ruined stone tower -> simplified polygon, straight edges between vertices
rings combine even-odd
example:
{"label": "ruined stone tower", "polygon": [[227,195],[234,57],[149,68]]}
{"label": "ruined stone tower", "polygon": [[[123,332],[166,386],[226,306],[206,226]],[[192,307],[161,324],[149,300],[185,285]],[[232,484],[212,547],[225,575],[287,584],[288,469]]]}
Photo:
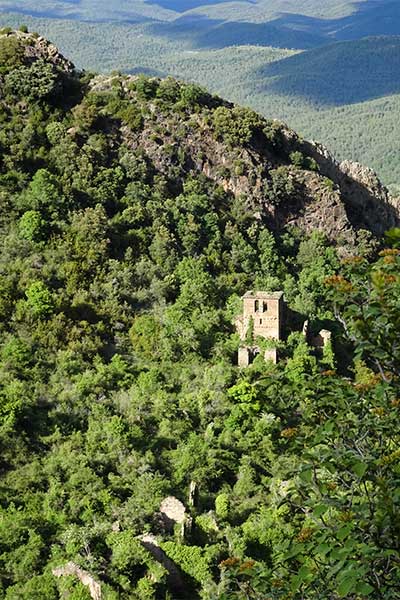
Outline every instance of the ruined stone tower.
{"label": "ruined stone tower", "polygon": [[[283,312],[284,303],[283,298],[283,292],[269,292],[257,291],[259,292],[248,291],[243,297],[243,314],[236,320],[236,327],[240,336],[241,342],[238,353],[238,364],[243,367],[249,365],[253,361],[254,357],[260,353],[260,349],[257,345],[253,345],[246,342],[249,332],[253,331],[253,339],[260,337],[267,339],[274,339],[278,340],[282,339]],[[277,363],[277,353],[276,349],[265,350],[265,359]]]}

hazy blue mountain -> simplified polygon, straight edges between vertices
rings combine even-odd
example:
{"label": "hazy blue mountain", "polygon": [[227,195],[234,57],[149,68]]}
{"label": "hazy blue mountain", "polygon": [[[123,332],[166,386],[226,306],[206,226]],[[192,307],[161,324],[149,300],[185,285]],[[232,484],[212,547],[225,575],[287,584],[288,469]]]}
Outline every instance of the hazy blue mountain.
{"label": "hazy blue mountain", "polygon": [[393,37],[367,38],[353,42],[341,42],[291,56],[262,67],[254,77],[263,79],[265,92],[271,92],[304,98],[317,104],[342,105],[364,101],[400,92],[400,36]]}
{"label": "hazy blue mountain", "polygon": [[143,22],[152,19],[158,22],[157,34],[161,32],[165,35],[187,35],[190,31],[195,47],[222,47],[226,45],[249,44],[274,45],[278,47],[307,48],[334,41],[356,39],[373,35],[400,35],[400,6],[393,0],[360,0],[356,2],[335,0],[323,6],[318,1],[272,0],[239,0],[232,2],[225,0],[115,0],[111,3],[104,0],[21,0],[0,0],[0,10],[51,18],[66,18],[80,20],[132,22]]}
{"label": "hazy blue mountain", "polygon": [[210,19],[203,15],[188,14],[167,23],[161,22],[149,24],[149,32],[155,35],[171,38],[189,39],[193,47],[199,49],[213,49],[242,45],[250,45],[271,46],[279,48],[307,49],[326,44],[326,36],[302,28],[298,29],[286,26],[284,19],[280,19],[263,22],[227,21],[215,19]]}

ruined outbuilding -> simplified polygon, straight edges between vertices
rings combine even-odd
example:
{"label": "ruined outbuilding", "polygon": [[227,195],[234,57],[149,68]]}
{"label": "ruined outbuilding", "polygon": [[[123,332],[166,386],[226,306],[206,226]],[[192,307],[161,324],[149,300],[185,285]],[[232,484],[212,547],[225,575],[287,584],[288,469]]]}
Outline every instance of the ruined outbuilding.
{"label": "ruined outbuilding", "polygon": [[161,502],[160,509],[160,515],[165,529],[169,531],[173,531],[175,524],[179,524],[183,529],[187,516],[186,509],[183,503],[178,499],[172,496],[168,496]]}
{"label": "ruined outbuilding", "polygon": [[[272,340],[281,340],[283,331],[284,305],[283,292],[247,291],[242,298],[243,302],[243,314],[236,321],[236,328],[241,341],[238,353],[238,365],[242,367],[248,366],[261,351],[260,347],[253,342],[259,337]],[[278,358],[276,348],[272,348],[264,351],[265,360],[272,360],[275,364]]]}
{"label": "ruined outbuilding", "polygon": [[82,569],[74,562],[70,561],[63,567],[59,567],[52,570],[52,572],[55,577],[72,576],[76,577],[83,585],[89,588],[89,593],[92,599],[93,600],[102,600],[101,584],[95,580],[93,576],[88,572]]}
{"label": "ruined outbuilding", "polygon": [[322,351],[330,344],[332,339],[332,332],[326,329],[321,329],[319,333],[310,340],[310,344],[315,348]]}

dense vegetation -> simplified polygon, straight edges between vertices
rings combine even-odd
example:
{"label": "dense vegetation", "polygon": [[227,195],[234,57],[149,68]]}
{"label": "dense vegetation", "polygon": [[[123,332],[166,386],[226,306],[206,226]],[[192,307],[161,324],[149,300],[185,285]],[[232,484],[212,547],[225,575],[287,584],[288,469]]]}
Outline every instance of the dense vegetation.
{"label": "dense vegetation", "polygon": [[[294,51],[269,47],[274,43],[285,47],[281,32],[276,28],[272,37],[262,29],[254,29],[254,23],[248,23],[247,31],[222,31],[220,25],[207,25],[207,19],[185,19],[172,22],[126,23],[93,23],[78,21],[36,18],[0,13],[0,22],[17,26],[24,22],[56,42],[77,65],[86,69],[107,72],[116,69],[125,72],[142,72],[173,76],[196,82],[229,99],[249,106],[268,117],[281,118],[306,137],[323,142],[340,159],[350,158],[375,169],[384,182],[396,193],[399,187],[400,173],[399,159],[400,151],[396,127],[399,111],[399,96],[397,86],[398,38],[384,38],[329,45],[322,49],[307,51],[293,57]],[[368,34],[385,33],[379,29],[380,18],[374,18]],[[382,12],[384,23],[397,23],[398,19],[388,20]],[[255,5],[246,3],[242,8],[251,10]],[[210,43],[210,34],[216,38],[219,44]],[[219,6],[226,12],[230,5],[225,3]],[[70,10],[76,10],[77,4],[68,4]],[[316,11],[316,7],[308,3],[309,10]],[[286,30],[293,36],[292,26]],[[358,15],[355,23],[365,17]],[[147,3],[149,11],[155,7]],[[286,45],[293,47],[288,39]]]}
{"label": "dense vegetation", "polygon": [[[159,79],[115,77],[95,80],[69,71],[69,64],[25,57],[25,36],[0,37],[1,90],[0,249],[0,357],[1,381],[0,594],[7,600],[89,599],[89,591],[74,576],[55,578],[52,570],[73,561],[100,582],[105,600],[197,598],[223,600],[374,598],[388,600],[398,597],[399,559],[399,345],[400,252],[394,248],[378,252],[377,242],[362,245],[344,263],[322,233],[307,235],[292,227],[273,233],[249,205],[194,169],[184,172],[179,133],[206,120],[215,138],[228,147],[248,147],[257,131],[271,152],[280,152],[279,129],[247,110],[231,107],[197,87]],[[249,288],[283,289],[292,311],[285,342],[279,344],[281,360],[277,366],[258,360],[243,372],[234,365],[239,342],[232,323],[240,308],[240,295]],[[154,143],[163,134],[157,120],[161,114],[176,142],[160,145],[159,165],[169,164],[163,172],[132,139],[145,127],[153,127]],[[160,501],[171,494],[183,501],[191,517],[185,530],[165,528],[158,515]],[[335,344],[316,354],[296,329],[307,316],[317,330],[323,322],[335,332]],[[156,535],[165,554],[177,565],[183,586],[179,586],[138,539],[149,531]],[[277,205],[294,193],[282,169],[275,169],[267,192]],[[289,158],[299,168],[314,168],[310,160],[294,151]],[[197,489],[192,505],[187,501],[191,482]],[[399,235],[393,231],[387,241],[396,247]]]}

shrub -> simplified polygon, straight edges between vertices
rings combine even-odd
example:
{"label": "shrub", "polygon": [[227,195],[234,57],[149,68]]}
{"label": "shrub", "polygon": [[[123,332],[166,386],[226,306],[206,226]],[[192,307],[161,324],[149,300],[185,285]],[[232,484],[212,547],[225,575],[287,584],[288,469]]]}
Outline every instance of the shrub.
{"label": "shrub", "polygon": [[54,309],[54,303],[52,294],[42,281],[36,281],[29,286],[25,293],[27,300],[27,304],[32,314],[38,317],[45,317],[52,313]]}
{"label": "shrub", "polygon": [[284,167],[278,167],[278,168],[270,172],[270,179],[267,184],[265,190],[266,200],[277,206],[287,201],[290,201],[296,190],[294,181],[288,170]]}
{"label": "shrub", "polygon": [[157,91],[157,98],[158,98],[168,103],[176,103],[181,97],[181,91],[179,83],[172,77],[168,77],[160,82]]}
{"label": "shrub", "polygon": [[14,96],[28,99],[29,101],[40,100],[45,98],[53,94],[57,91],[59,82],[54,66],[45,61],[40,59],[32,64],[30,67],[22,66],[11,71],[6,78],[6,88],[9,93]]}
{"label": "shrub", "polygon": [[305,158],[303,154],[299,151],[294,151],[289,154],[289,158],[294,167],[300,168],[304,167]]}
{"label": "shrub", "polygon": [[245,174],[246,170],[246,165],[244,161],[239,159],[234,162],[234,174],[237,176],[241,176]]}
{"label": "shrub", "polygon": [[222,139],[230,146],[244,146],[250,142],[257,129],[261,132],[264,124],[263,119],[256,113],[249,108],[235,107],[231,109],[224,106],[220,106],[213,112],[212,121],[217,138]]}
{"label": "shrub", "polygon": [[143,125],[143,117],[141,111],[137,105],[138,104],[130,103],[120,108],[117,114],[121,121],[133,130],[136,131],[141,129]]}
{"label": "shrub", "polygon": [[21,218],[19,222],[19,232],[21,237],[30,241],[34,242],[38,242],[42,240],[46,232],[46,221],[42,217],[40,211],[31,210],[25,212]]}
{"label": "shrub", "polygon": [[193,84],[187,85],[182,85],[180,90],[181,102],[184,107],[193,107],[198,106],[204,103],[207,97],[207,93],[200,86]]}
{"label": "shrub", "polygon": [[[37,211],[53,217],[58,214],[62,205],[62,197],[59,188],[59,183],[56,177],[46,169],[39,169],[35,174],[26,191],[21,196],[20,202],[22,207],[31,211]],[[25,217],[26,221],[34,219],[32,213],[30,217]]]}
{"label": "shrub", "polygon": [[55,145],[61,142],[61,141],[66,134],[66,127],[60,122],[55,121],[48,124],[46,128],[46,134],[49,141],[52,145]]}
{"label": "shrub", "polygon": [[227,519],[229,514],[229,498],[228,494],[224,493],[221,493],[216,497],[215,502],[215,508],[217,516],[221,519]]}
{"label": "shrub", "polygon": [[210,568],[210,560],[207,556],[205,549],[195,546],[188,546],[169,541],[168,541],[161,544],[161,547],[169,558],[179,566],[182,570],[185,573],[200,583],[207,581],[211,577]]}
{"label": "shrub", "polygon": [[[24,49],[22,43],[14,36],[0,37],[0,74],[5,74],[14,69],[22,65],[24,54]],[[0,33],[4,34],[8,33],[9,28],[2,29]]]}
{"label": "shrub", "polygon": [[318,165],[314,158],[305,156],[299,151],[294,151],[290,153],[289,158],[291,162],[295,167],[309,170],[314,171],[318,171]]}
{"label": "shrub", "polygon": [[266,139],[269,142],[273,149],[278,150],[283,146],[284,138],[283,130],[284,126],[281,122],[274,120],[267,120],[263,128],[263,132]]}
{"label": "shrub", "polygon": [[319,169],[318,165],[314,158],[308,157],[306,157],[305,164],[305,168],[307,168],[309,170],[317,172]]}
{"label": "shrub", "polygon": [[135,91],[139,99],[144,100],[155,99],[159,85],[159,81],[156,79],[148,77],[142,74],[129,84],[129,88]]}

